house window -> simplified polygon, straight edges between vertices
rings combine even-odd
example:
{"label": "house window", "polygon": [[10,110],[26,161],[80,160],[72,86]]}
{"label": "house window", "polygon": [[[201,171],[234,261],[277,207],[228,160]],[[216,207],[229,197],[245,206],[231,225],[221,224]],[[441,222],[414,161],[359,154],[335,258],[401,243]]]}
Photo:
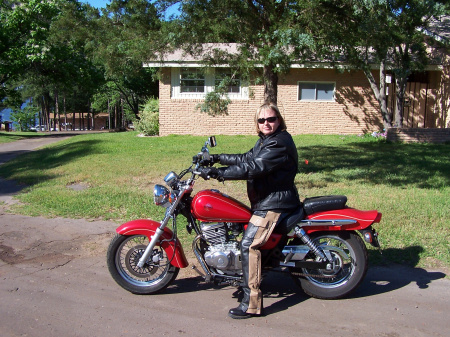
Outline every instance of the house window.
{"label": "house window", "polygon": [[215,74],[215,86],[217,87],[224,79],[228,85],[228,89],[227,92],[230,93],[239,93],[241,85],[239,77],[234,74],[232,74],[230,70],[228,70],[216,69]]}
{"label": "house window", "polygon": [[200,69],[196,68],[182,68],[180,74],[180,93],[205,93],[205,75]]}
{"label": "house window", "polygon": [[331,83],[299,82],[298,96],[298,100],[307,101],[334,101],[334,96],[335,84]]}
{"label": "house window", "polygon": [[232,80],[228,84],[227,95],[230,99],[235,100],[248,99],[249,95],[248,85],[237,76],[232,77],[233,72],[229,69],[225,68],[205,69],[197,67],[175,67],[171,69],[171,98],[176,99],[203,99],[208,92],[212,92],[214,89],[222,80],[227,78]]}

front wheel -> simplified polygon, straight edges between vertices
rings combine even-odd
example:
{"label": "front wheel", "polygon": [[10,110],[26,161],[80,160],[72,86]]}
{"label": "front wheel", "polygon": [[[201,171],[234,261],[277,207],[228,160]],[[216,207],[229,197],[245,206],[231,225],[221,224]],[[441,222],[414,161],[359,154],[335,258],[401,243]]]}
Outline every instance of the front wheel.
{"label": "front wheel", "polygon": [[115,281],[123,288],[135,294],[153,294],[164,290],[178,275],[179,269],[171,264],[166,253],[158,244],[154,249],[148,260],[142,268],[137,267],[140,258],[143,254],[149,242],[148,237],[141,235],[127,236],[116,234],[109,246],[107,254],[107,263],[109,271]]}
{"label": "front wheel", "polygon": [[368,255],[367,250],[363,241],[356,233],[350,232],[324,232],[311,234],[312,241],[318,246],[329,251],[333,259],[333,265],[328,269],[290,268],[289,271],[295,282],[302,287],[305,293],[313,297],[321,299],[336,299],[344,297],[351,293],[362,281],[366,274],[368,266]]}

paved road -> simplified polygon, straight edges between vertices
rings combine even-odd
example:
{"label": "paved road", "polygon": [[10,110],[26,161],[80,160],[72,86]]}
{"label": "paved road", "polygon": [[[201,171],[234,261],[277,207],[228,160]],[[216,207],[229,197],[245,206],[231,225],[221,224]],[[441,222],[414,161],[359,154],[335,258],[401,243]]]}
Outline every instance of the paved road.
{"label": "paved road", "polygon": [[346,336],[447,336],[450,329],[448,314],[450,310],[450,283],[443,272],[398,266],[371,267],[364,282],[351,298],[335,301],[327,301],[312,299],[301,293],[287,276],[276,274],[270,275],[263,281],[265,317],[237,321],[227,317],[228,310],[238,304],[238,295],[234,287],[216,287],[201,282],[201,278],[188,269],[183,270],[173,285],[162,294],[149,296],[132,295],[116,285],[107,271],[105,259],[107,245],[117,225],[112,222],[77,219],[30,217],[7,213],[8,204],[14,203],[15,184],[0,182],[0,336],[173,336]]}

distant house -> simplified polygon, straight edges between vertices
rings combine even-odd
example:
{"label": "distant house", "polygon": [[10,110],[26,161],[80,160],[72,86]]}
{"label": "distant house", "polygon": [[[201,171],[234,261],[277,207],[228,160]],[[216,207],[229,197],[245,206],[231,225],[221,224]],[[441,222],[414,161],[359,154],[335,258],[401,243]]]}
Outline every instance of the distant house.
{"label": "distant house", "polygon": [[5,132],[13,131],[13,122],[11,121],[0,121],[0,131],[7,131]]}
{"label": "distant house", "polygon": [[[66,115],[62,114],[58,115],[59,114],[50,113],[50,126],[51,130],[55,129],[61,131],[84,130],[99,130],[108,129],[111,122],[109,119],[110,117],[108,113],[98,113],[94,114],[86,112],[80,113],[66,113]],[[46,125],[45,121],[41,121],[41,125]]]}
{"label": "distant house", "polygon": [[[288,129],[292,134],[359,134],[383,130],[383,125],[379,106],[373,94],[368,81],[362,71],[352,70],[337,71],[328,63],[316,63],[307,65],[294,64],[288,73],[279,77],[278,90],[278,104],[285,118]],[[250,85],[237,77],[229,88],[229,97],[232,101],[228,108],[228,115],[210,116],[195,109],[203,100],[206,93],[213,90],[215,83],[229,72],[226,66],[210,69],[206,72],[200,71],[201,61],[176,50],[173,54],[166,55],[162,61],[148,62],[144,66],[161,68],[161,75],[159,87],[159,103],[160,135],[177,134],[209,135],[216,134],[254,134],[253,116],[256,110],[263,102],[263,85]],[[450,76],[450,65],[447,48],[444,52],[446,56],[443,63],[429,65],[424,72],[410,76],[407,89],[404,112],[404,126],[412,128],[449,128]],[[395,93],[394,83],[389,83],[387,88],[389,109],[394,109]],[[235,44],[210,45],[211,48],[225,48],[232,51],[237,49]],[[378,69],[374,68],[374,77],[378,78]]]}

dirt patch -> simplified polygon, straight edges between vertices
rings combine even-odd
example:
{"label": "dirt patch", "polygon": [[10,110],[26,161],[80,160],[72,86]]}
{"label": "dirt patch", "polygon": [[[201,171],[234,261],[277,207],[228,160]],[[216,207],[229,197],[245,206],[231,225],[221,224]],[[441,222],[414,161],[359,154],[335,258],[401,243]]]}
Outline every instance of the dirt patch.
{"label": "dirt patch", "polygon": [[88,183],[84,182],[78,182],[74,183],[67,184],[66,187],[75,191],[82,191],[87,189],[91,187],[90,186]]}

